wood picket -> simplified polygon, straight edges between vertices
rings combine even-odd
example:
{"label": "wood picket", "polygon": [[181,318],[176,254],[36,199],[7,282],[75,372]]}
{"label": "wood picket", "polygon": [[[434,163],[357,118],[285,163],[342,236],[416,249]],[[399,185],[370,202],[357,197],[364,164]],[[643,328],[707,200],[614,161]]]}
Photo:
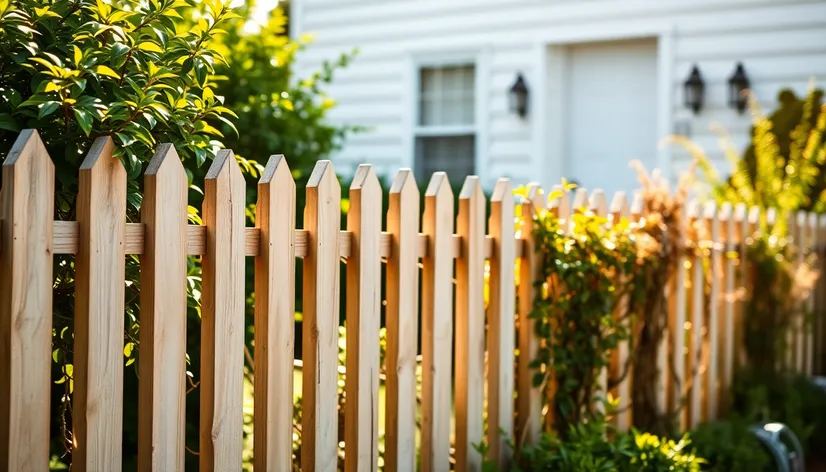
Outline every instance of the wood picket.
{"label": "wood picket", "polygon": [[[532,184],[516,199],[509,179],[498,179],[488,203],[480,178],[468,175],[456,202],[447,174],[438,171],[430,178],[421,209],[419,189],[411,169],[399,170],[390,189],[385,229],[382,225],[382,189],[374,167],[359,165],[350,188],[346,230],[341,229],[341,187],[330,161],[318,161],[305,189],[297,189],[286,156],[272,155],[260,175],[253,227],[247,227],[247,186],[232,150],[219,151],[204,181],[203,224],[188,224],[187,175],[172,145],[160,145],[145,171],[140,220],[126,221],[126,175],[111,138],[97,138],[80,167],[76,221],[54,221],[54,166],[36,130],[24,130],[3,163],[0,193],[0,470],[39,471],[48,469],[51,378],[53,256],[74,255],[75,303],[72,384],[73,471],[122,470],[125,258],[139,256],[140,320],[138,446],[140,472],[183,472],[185,456],[188,256],[201,262],[200,446],[198,459],[202,471],[237,471],[243,466],[244,370],[253,383],[253,459],[255,470],[284,471],[293,467],[293,432],[301,429],[301,469],[322,472],[338,470],[342,443],[346,471],[480,471],[485,458],[507,470],[514,458],[510,444],[534,443],[554,422],[555,373],[532,366],[542,343],[531,313],[547,282],[537,254],[533,218],[540,214],[556,218],[564,232],[583,211],[605,218],[606,225],[646,222],[646,202],[642,193],[607,195],[601,190],[554,188],[550,202],[539,185]],[[667,334],[658,349],[657,401],[667,410],[679,411],[682,429],[722,417],[736,369],[744,364],[744,320],[753,283],[747,245],[762,223],[777,223],[777,211],[692,201],[684,209],[681,223],[709,236],[700,247],[681,252],[676,273],[664,288],[668,304]],[[821,277],[791,323],[782,364],[810,376],[823,372],[826,353],[826,277]],[[631,402],[634,339],[621,341],[598,376],[599,391],[620,399],[613,422],[620,431],[633,426],[635,405]],[[788,221],[800,266],[810,259],[823,269],[826,218],[801,211]],[[246,257],[254,264],[254,354],[245,359]],[[297,364],[302,374],[301,426],[294,425],[294,373]],[[345,305],[346,363],[339,366],[339,307]],[[622,318],[630,302],[627,293],[619,297],[615,318],[635,333],[635,320]],[[296,283],[303,284],[303,327],[295,333]],[[306,191],[303,228],[297,228],[297,191]],[[339,373],[345,372],[346,409],[339,411]],[[387,334],[385,365],[380,364],[380,330],[383,319]],[[296,336],[302,336],[303,360],[294,362]],[[296,280],[296,259],[302,259],[303,279]],[[379,456],[382,430],[385,444],[383,468]],[[475,449],[484,440],[488,446],[486,458]],[[342,261],[347,290],[342,294]]]}

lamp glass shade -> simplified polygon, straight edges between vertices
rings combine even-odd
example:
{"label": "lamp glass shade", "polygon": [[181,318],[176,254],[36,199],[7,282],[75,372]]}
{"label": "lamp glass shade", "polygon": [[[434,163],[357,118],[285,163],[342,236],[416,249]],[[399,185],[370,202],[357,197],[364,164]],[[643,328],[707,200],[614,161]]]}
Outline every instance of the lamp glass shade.
{"label": "lamp glass shade", "polygon": [[510,110],[521,117],[525,117],[527,113],[528,101],[528,96],[529,92],[523,77],[520,73],[515,82],[509,90],[509,100]]}
{"label": "lamp glass shade", "polygon": [[728,98],[729,106],[735,109],[742,114],[746,109],[748,105],[748,97],[746,93],[750,86],[750,82],[746,74],[742,63],[738,63],[735,71],[728,81]]}
{"label": "lamp glass shade", "polygon": [[686,108],[691,109],[696,114],[701,110],[704,103],[705,84],[697,66],[694,66],[689,76],[684,84],[684,99]]}

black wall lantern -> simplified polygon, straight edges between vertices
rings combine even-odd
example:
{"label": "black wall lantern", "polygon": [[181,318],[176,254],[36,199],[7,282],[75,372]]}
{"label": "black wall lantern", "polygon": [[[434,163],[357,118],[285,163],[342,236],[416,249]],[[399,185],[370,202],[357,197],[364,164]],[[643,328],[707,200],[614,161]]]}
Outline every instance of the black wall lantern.
{"label": "black wall lantern", "polygon": [[729,78],[728,83],[729,88],[728,95],[729,106],[735,109],[741,114],[746,110],[748,103],[748,97],[746,92],[749,88],[750,84],[749,80],[746,74],[742,63],[738,62],[736,69],[733,75]]}
{"label": "black wall lantern", "polygon": [[521,73],[519,73],[515,82],[511,87],[509,91],[509,102],[511,111],[517,113],[520,117],[524,118],[527,114],[529,90],[528,89]]}
{"label": "black wall lantern", "polygon": [[690,109],[696,114],[701,110],[704,103],[705,84],[697,66],[695,65],[684,84],[684,96],[685,106]]}

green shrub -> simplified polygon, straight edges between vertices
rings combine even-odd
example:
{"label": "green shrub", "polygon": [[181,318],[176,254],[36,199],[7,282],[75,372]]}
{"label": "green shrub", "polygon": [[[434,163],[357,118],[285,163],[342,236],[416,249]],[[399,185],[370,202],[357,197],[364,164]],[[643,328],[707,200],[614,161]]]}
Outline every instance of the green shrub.
{"label": "green shrub", "polygon": [[[627,432],[616,432],[603,416],[590,421],[571,426],[564,439],[554,433],[547,433],[542,436],[538,444],[524,446],[516,457],[513,472],[648,472],[672,471],[683,472],[699,472],[706,462],[690,449],[691,442],[687,435],[676,441],[637,431]],[[499,469],[491,462],[486,462],[483,469],[487,472],[494,472]],[[481,453],[485,453],[486,449],[482,446],[477,448]]]}
{"label": "green shrub", "polygon": [[779,373],[775,374],[760,370],[747,369],[737,372],[733,386],[733,411],[753,423],[759,423],[771,421],[784,423],[797,435],[803,446],[805,454],[823,458],[826,447],[826,391],[814,384],[808,376],[801,374]]}
{"label": "green shrub", "polygon": [[749,429],[750,423],[740,418],[735,417],[723,421],[701,425],[691,433],[691,440],[697,454],[709,462],[705,470],[716,472],[773,472],[773,459],[760,441]]}

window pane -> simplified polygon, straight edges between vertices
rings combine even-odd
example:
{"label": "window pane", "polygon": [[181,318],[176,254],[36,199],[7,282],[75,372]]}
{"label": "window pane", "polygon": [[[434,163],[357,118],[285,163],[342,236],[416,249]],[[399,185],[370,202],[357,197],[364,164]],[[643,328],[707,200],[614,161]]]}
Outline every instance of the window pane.
{"label": "window pane", "polygon": [[433,173],[439,171],[447,172],[451,182],[461,181],[468,175],[474,175],[475,145],[475,138],[472,134],[464,136],[422,137],[416,138],[416,169],[417,179],[421,182],[428,182]]}
{"label": "window pane", "polygon": [[428,67],[420,70],[420,102],[419,124],[423,126],[471,125],[474,121],[475,99],[475,69],[473,65],[437,68]]}

